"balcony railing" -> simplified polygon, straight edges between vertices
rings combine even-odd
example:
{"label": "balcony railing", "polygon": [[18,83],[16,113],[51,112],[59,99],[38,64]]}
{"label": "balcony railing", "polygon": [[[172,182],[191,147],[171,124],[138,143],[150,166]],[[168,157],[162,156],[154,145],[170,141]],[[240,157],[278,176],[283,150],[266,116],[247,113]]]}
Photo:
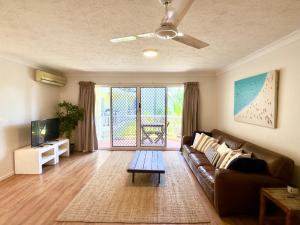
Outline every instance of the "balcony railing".
{"label": "balcony railing", "polygon": [[[136,129],[137,129],[135,121],[137,116],[133,114],[125,114],[114,112],[112,121],[114,124],[114,140],[132,140],[136,139]],[[171,146],[180,145],[181,135],[181,129],[182,117],[169,115],[167,118],[167,128],[164,126],[163,127],[164,136],[166,133],[168,138],[164,137],[160,140],[166,140],[174,142]],[[110,116],[104,113],[100,116],[96,117],[96,125],[98,140],[101,141],[110,141]],[[152,129],[153,129],[153,135],[150,137],[154,140],[160,134],[154,132],[158,130],[155,126],[151,127],[151,124],[165,124],[165,116],[157,115],[142,115],[141,118],[141,126],[144,124],[150,125],[147,129]],[[149,145],[150,141],[145,141],[145,134],[141,131],[142,140]],[[160,142],[158,145],[160,146],[165,144]],[[150,146],[156,146],[154,144]]]}

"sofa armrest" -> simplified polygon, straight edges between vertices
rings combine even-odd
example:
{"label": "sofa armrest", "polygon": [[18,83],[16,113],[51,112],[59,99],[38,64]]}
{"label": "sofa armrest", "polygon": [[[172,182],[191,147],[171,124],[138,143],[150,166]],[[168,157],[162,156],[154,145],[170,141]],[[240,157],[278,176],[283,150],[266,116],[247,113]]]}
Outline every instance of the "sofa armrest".
{"label": "sofa armrest", "polygon": [[193,137],[191,136],[183,136],[182,141],[182,145],[189,145],[189,146],[193,144]]}
{"label": "sofa armrest", "polygon": [[215,175],[214,198],[214,205],[220,216],[225,216],[229,215],[246,213],[247,214],[256,212],[257,214],[259,207],[259,203],[260,189],[263,187],[282,187],[286,185],[284,181],[270,176],[265,174],[249,174],[227,169],[217,169]]}

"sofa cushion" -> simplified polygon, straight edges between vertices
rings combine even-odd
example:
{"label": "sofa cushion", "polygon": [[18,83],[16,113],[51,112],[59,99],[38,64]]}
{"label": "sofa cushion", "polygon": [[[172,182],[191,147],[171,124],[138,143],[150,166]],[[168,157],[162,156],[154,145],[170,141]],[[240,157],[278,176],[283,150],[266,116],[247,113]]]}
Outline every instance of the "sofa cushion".
{"label": "sofa cushion", "polygon": [[292,160],[284,156],[261,147],[251,143],[247,142],[242,147],[243,150],[247,152],[252,152],[253,158],[261,159],[267,162],[267,167],[266,172],[270,174],[270,175],[283,180],[287,182],[289,182],[293,173],[294,163]]}
{"label": "sofa cushion", "polygon": [[215,178],[215,170],[216,170],[213,166],[209,165],[205,165],[203,166],[199,166],[198,170],[201,175],[205,180],[208,185],[213,188],[214,188]]}
{"label": "sofa cushion", "polygon": [[201,165],[208,165],[212,166],[208,159],[206,157],[203,153],[192,153],[189,155],[190,159],[195,166],[197,167]]}
{"label": "sofa cushion", "polygon": [[212,131],[212,137],[215,137],[213,138],[218,139],[220,144],[225,143],[230,148],[234,150],[240,149],[241,147],[245,142],[244,140],[237,138],[221,131],[216,129],[215,129],[213,130]]}
{"label": "sofa cushion", "polygon": [[250,173],[260,173],[264,172],[267,165],[265,161],[260,159],[257,159],[240,157],[235,159],[229,164],[230,165],[226,168],[241,172]]}
{"label": "sofa cushion", "polygon": [[192,153],[198,153],[198,151],[193,148],[192,147],[187,145],[183,145],[182,150],[186,152],[187,156],[188,155]]}

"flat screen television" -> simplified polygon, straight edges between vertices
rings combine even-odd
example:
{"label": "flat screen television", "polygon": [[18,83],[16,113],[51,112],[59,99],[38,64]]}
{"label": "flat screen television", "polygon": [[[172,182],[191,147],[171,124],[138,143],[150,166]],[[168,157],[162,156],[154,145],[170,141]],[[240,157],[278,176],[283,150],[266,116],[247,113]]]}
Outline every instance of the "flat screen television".
{"label": "flat screen television", "polygon": [[32,121],[31,124],[31,146],[34,147],[39,146],[43,144],[48,142],[53,141],[59,138],[59,118],[51,118],[51,119]]}

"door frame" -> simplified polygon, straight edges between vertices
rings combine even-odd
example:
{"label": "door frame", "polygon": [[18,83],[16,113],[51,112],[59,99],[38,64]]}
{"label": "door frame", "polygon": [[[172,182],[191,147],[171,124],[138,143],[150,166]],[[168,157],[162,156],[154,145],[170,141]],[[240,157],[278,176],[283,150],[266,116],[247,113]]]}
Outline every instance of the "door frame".
{"label": "door frame", "polygon": [[[166,118],[165,123],[167,123],[167,117],[168,111],[167,113],[168,99],[167,97],[168,93],[168,89],[169,87],[173,87],[184,86],[184,83],[162,83],[152,84],[154,83],[148,84],[147,83],[141,84],[136,84],[132,83],[122,84],[124,83],[114,84],[109,83],[105,84],[96,84],[96,87],[106,87],[110,88],[110,110],[112,107],[112,96],[111,89],[114,87],[128,87],[126,88],[132,87],[137,88],[137,95],[138,93],[137,99],[140,98],[140,88],[143,87],[164,87],[166,90],[166,96],[165,94],[166,102],[165,100],[166,106],[166,112],[165,110]],[[110,147],[99,148],[101,149],[99,150],[111,150],[122,151],[122,150],[126,151],[130,150],[134,151],[138,149],[161,150],[176,151],[180,150],[177,148],[168,148],[167,145],[167,126],[166,129],[166,139],[165,146],[163,147],[138,147],[138,145],[135,147],[112,147],[112,122],[110,125],[110,135],[109,133],[110,139]],[[137,143],[140,141],[137,134]],[[112,119],[110,115],[110,123]],[[139,130],[137,128],[137,133],[138,133]],[[137,102],[137,107],[138,105],[138,100]],[[137,117],[138,121],[139,117]],[[136,122],[139,124],[141,123]]]}

